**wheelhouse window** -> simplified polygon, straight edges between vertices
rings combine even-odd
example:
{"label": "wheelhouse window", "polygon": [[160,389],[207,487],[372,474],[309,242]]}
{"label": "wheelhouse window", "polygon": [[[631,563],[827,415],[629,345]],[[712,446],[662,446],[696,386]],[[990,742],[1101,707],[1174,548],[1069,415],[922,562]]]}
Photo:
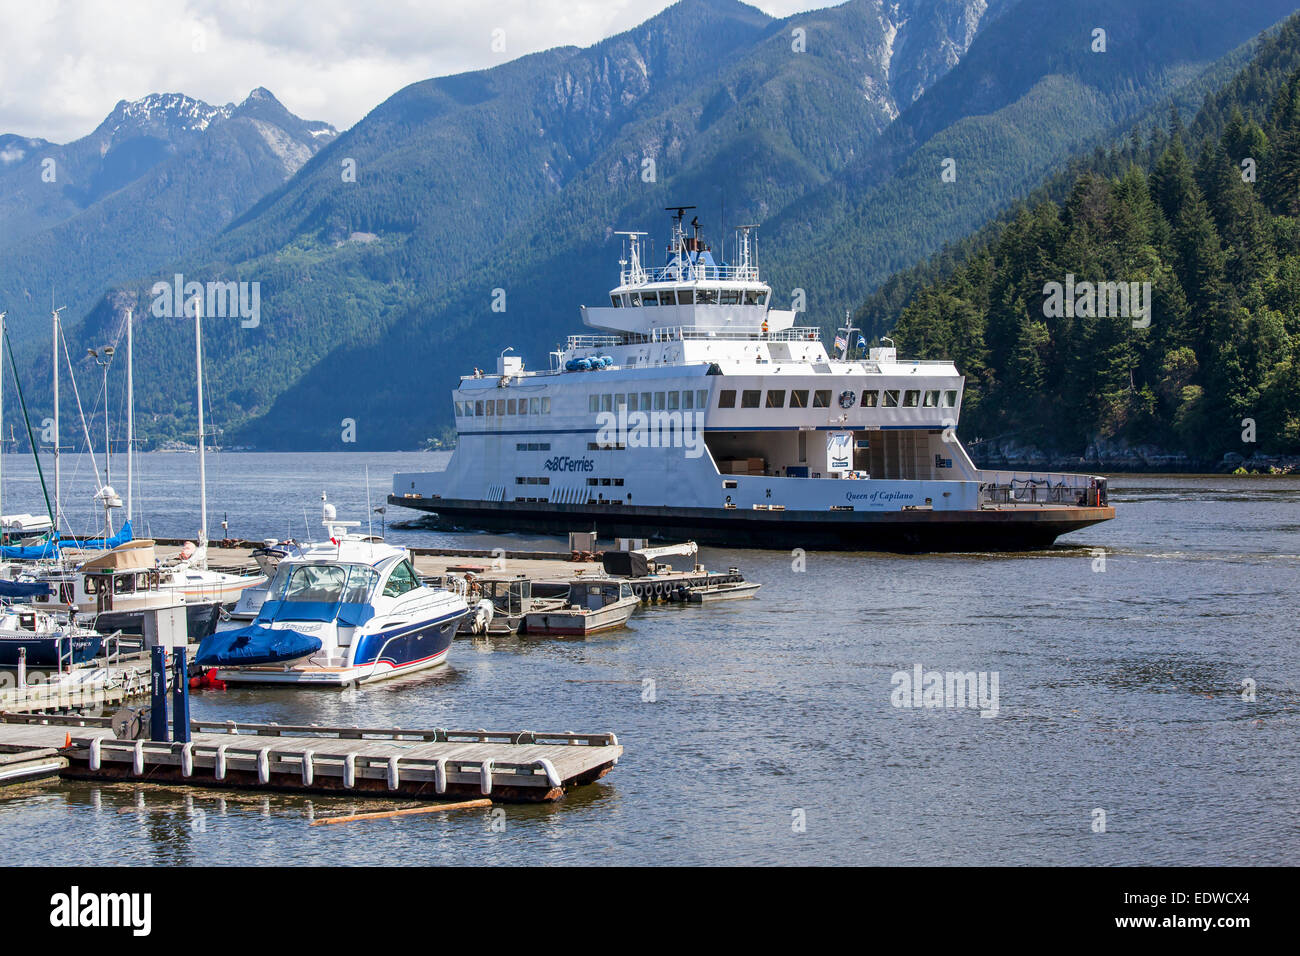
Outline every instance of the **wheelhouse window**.
{"label": "wheelhouse window", "polygon": [[372,568],[357,566],[353,566],[349,572],[347,583],[343,593],[343,603],[359,604],[366,603],[372,591],[379,579],[379,574]]}
{"label": "wheelhouse window", "polygon": [[760,407],[761,390],[743,390],[742,395],[742,408],[749,409],[756,409]]}
{"label": "wheelhouse window", "polygon": [[693,409],[693,400],[694,396],[692,391],[686,390],[681,393],[681,405],[682,409],[687,410]]}
{"label": "wheelhouse window", "polygon": [[335,604],[339,602],[348,576],[348,567],[337,565],[302,565],[298,566],[280,566],[268,592],[271,596],[278,594],[281,601],[292,603],[316,603]]}
{"label": "wheelhouse window", "polygon": [[539,398],[529,398],[529,404],[530,414],[539,414]]}
{"label": "wheelhouse window", "polygon": [[893,389],[883,391],[884,399],[883,406],[888,408],[893,407],[898,407],[900,394],[899,390]]}
{"label": "wheelhouse window", "polygon": [[397,597],[419,587],[419,581],[409,560],[402,560],[390,573],[383,590],[384,597]]}
{"label": "wheelhouse window", "polygon": [[665,410],[665,392],[656,392],[654,395],[654,410]]}
{"label": "wheelhouse window", "polygon": [[792,390],[790,394],[790,408],[808,408],[809,390]]}
{"label": "wheelhouse window", "polygon": [[507,414],[513,415],[517,413],[517,400],[512,398],[507,400]]}
{"label": "wheelhouse window", "polygon": [[813,398],[813,408],[826,408],[830,407],[831,401],[831,390],[815,390]]}
{"label": "wheelhouse window", "polygon": [[919,390],[907,390],[904,394],[904,407],[917,407],[919,400],[920,394]]}
{"label": "wheelhouse window", "polygon": [[659,293],[660,305],[667,306],[671,306],[676,305],[676,293],[672,290],[664,290]]}
{"label": "wheelhouse window", "polygon": [[678,289],[677,296],[679,305],[693,305],[695,300],[694,290],[690,289]]}
{"label": "wheelhouse window", "polygon": [[861,407],[877,407],[879,400],[879,392],[875,390],[863,390],[861,398]]}
{"label": "wheelhouse window", "polygon": [[741,294],[739,290],[731,289],[721,289],[719,300],[721,305],[734,305],[739,304]]}
{"label": "wheelhouse window", "polygon": [[486,401],[486,414],[489,416],[493,416],[494,414],[495,403],[492,401]]}
{"label": "wheelhouse window", "polygon": [[484,413],[484,403],[480,400],[475,402],[475,416],[482,416]]}
{"label": "wheelhouse window", "polygon": [[785,407],[785,390],[768,390],[766,398],[766,408],[781,408]]}
{"label": "wheelhouse window", "polygon": [[622,306],[622,299],[620,295],[611,295],[611,303],[613,307],[618,308]]}
{"label": "wheelhouse window", "polygon": [[628,393],[626,401],[628,410],[629,412],[638,410],[638,393],[632,392],[634,393]]}
{"label": "wheelhouse window", "polygon": [[743,293],[745,305],[759,305],[760,292],[753,290],[748,290]]}
{"label": "wheelhouse window", "polygon": [[549,414],[551,410],[551,401],[549,397],[541,397],[541,414]]}
{"label": "wheelhouse window", "polygon": [[701,409],[705,409],[708,404],[708,390],[696,390],[696,408]]}
{"label": "wheelhouse window", "polygon": [[658,293],[654,292],[646,292],[642,294],[642,302],[643,306],[658,306],[659,302]]}
{"label": "wheelhouse window", "polygon": [[957,396],[957,390],[945,390],[943,393],[941,403],[941,407],[955,407]]}
{"label": "wheelhouse window", "polygon": [[718,408],[734,408],[736,403],[736,390],[721,390],[719,393]]}
{"label": "wheelhouse window", "polygon": [[718,294],[717,290],[711,289],[697,289],[695,295],[696,304],[707,305],[718,304]]}
{"label": "wheelhouse window", "polygon": [[923,407],[931,408],[938,407],[939,399],[939,390],[926,390],[923,402]]}

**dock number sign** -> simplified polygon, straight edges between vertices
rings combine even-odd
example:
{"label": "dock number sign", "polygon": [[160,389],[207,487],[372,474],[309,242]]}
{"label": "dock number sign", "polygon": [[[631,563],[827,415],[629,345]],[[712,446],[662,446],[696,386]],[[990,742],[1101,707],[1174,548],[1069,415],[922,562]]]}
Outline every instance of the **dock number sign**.
{"label": "dock number sign", "polygon": [[852,470],[853,456],[852,448],[853,434],[849,432],[830,432],[827,438],[827,471],[831,473],[845,473]]}

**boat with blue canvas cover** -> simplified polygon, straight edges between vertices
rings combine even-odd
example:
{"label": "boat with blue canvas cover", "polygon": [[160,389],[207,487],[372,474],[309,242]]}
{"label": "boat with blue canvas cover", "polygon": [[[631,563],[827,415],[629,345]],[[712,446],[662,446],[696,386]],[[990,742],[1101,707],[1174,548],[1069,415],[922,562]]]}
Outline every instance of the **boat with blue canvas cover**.
{"label": "boat with blue canvas cover", "polygon": [[336,521],[333,506],[325,504],[325,523],[331,539],[280,560],[263,605],[252,625],[218,632],[203,641],[195,658],[198,664],[218,668],[218,678],[233,683],[344,687],[411,673],[444,664],[459,622],[470,612],[462,595],[422,584],[407,550],[346,532],[358,523]]}

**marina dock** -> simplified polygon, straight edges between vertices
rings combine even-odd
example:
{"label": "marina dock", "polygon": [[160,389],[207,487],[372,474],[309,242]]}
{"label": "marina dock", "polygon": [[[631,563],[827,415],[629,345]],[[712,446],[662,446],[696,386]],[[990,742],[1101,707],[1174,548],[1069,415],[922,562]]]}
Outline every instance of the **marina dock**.
{"label": "marina dock", "polygon": [[150,662],[147,654],[123,655],[111,661],[98,660],[71,666],[61,672],[31,670],[20,687],[16,675],[5,674],[6,681],[0,682],[0,713],[21,713],[57,711],[79,711],[119,705],[148,694],[150,686]]}
{"label": "marina dock", "polygon": [[115,739],[109,717],[51,716],[0,714],[0,761],[0,784],[57,773],[72,779],[131,781],[223,788],[429,800],[488,798],[496,802],[546,802],[560,799],[568,789],[600,779],[614,767],[623,750],[613,734],[343,727],[337,728],[191,721],[192,740],[186,743]]}
{"label": "marina dock", "polygon": [[[503,549],[435,548],[408,547],[416,572],[427,580],[443,581],[448,574],[461,575],[468,572],[480,577],[490,576],[496,579],[521,577],[530,580],[537,595],[559,592],[575,578],[604,576],[605,572],[599,552],[569,552]],[[745,579],[736,567],[714,572],[702,569],[676,570],[661,565],[657,573],[641,578],[627,578],[633,591],[645,603],[688,601],[688,593],[741,582]],[[251,551],[263,546],[262,542],[238,540],[210,543],[209,548],[209,566],[220,570],[245,571],[255,566]],[[155,539],[159,558],[171,559],[184,543],[181,539]]]}

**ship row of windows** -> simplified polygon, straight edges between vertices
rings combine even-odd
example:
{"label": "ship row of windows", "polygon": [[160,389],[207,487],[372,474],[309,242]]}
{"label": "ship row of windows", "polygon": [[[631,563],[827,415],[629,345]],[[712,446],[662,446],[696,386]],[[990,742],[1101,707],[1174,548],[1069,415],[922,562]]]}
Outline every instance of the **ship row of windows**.
{"label": "ship row of windows", "polygon": [[[588,477],[585,482],[589,486],[615,486],[620,487],[624,486],[624,478],[604,478]],[[515,481],[517,485],[549,485],[549,476],[538,477],[532,476],[516,476]]]}
{"label": "ship row of windows", "polygon": [[551,451],[551,444],[547,442],[545,443],[516,443],[516,451]]}
{"label": "ship row of windows", "polygon": [[589,411],[593,413],[614,411],[625,406],[628,412],[639,411],[652,411],[705,409],[708,404],[708,389],[695,390],[593,394],[589,396]]}
{"label": "ship row of windows", "polygon": [[645,291],[610,295],[612,307],[627,307],[689,305],[766,305],[769,293],[764,291],[737,289],[671,289],[658,291]]}
{"label": "ship row of windows", "polygon": [[543,396],[530,398],[505,398],[471,401],[455,401],[457,417],[478,416],[502,416],[550,414],[551,408],[551,398]]}
{"label": "ship row of windows", "polygon": [[[858,405],[862,407],[937,407],[950,408],[956,406],[957,390],[908,390],[888,389],[862,391],[860,398],[850,389],[842,392],[838,400],[839,407],[848,408]],[[829,408],[832,404],[832,390],[797,390],[767,389],[765,401],[762,390],[740,390],[740,407],[745,409],[770,408]],[[736,408],[737,390],[720,390],[718,408]]]}

